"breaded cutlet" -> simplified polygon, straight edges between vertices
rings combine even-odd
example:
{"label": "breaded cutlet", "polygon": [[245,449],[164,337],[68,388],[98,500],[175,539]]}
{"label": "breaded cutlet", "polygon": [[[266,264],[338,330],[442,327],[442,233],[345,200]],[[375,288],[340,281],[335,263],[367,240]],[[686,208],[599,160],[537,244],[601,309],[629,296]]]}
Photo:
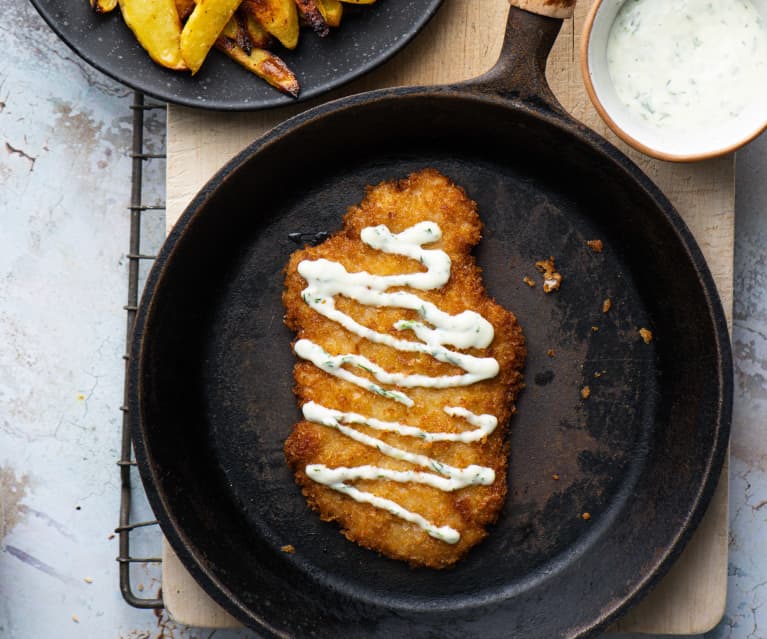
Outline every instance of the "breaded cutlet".
{"label": "breaded cutlet", "polygon": [[[317,246],[308,246],[293,253],[287,266],[283,298],[287,326],[296,333],[295,349],[304,353],[294,366],[295,394],[304,409],[318,406],[333,415],[359,415],[386,424],[399,424],[414,428],[406,434],[347,420],[344,430],[309,418],[297,423],[284,444],[285,457],[309,504],[324,520],[337,522],[346,538],[385,555],[418,566],[442,568],[452,565],[487,535],[487,527],[496,521],[505,501],[508,451],[508,426],[522,382],[522,370],[526,353],[522,331],[513,313],[489,298],[471,250],[480,240],[482,227],[476,205],[462,189],[434,169],[424,169],[405,178],[369,187],[363,202],[347,210],[342,229]],[[424,250],[438,249],[450,256],[449,280],[434,290],[416,290],[409,286],[393,286],[384,292],[406,291],[454,316],[469,310],[482,316],[492,327],[491,342],[483,347],[446,345],[452,352],[497,362],[497,375],[466,385],[436,388],[385,383],[376,371],[396,374],[459,377],[466,371],[427,352],[402,350],[366,338],[319,312],[325,305],[299,269],[323,259],[339,263],[347,274],[366,272],[380,276],[421,273],[428,269],[416,258],[375,249],[360,238],[363,229],[381,227],[395,235],[412,228],[441,230],[441,239],[421,245]],[[330,304],[358,325],[397,340],[420,341],[409,327],[419,323],[432,329],[422,310],[370,305],[338,293]],[[445,477],[444,466],[460,469],[477,466],[488,469],[492,482],[447,490],[405,479],[407,472]],[[435,441],[426,434],[472,432],[476,427],[447,407],[457,407],[473,414],[497,417],[497,427],[477,442]],[[308,476],[322,469],[367,469],[366,477],[322,483]],[[306,358],[307,343],[330,358],[345,355],[354,356],[330,368]],[[425,520],[441,530],[452,530],[458,537],[446,540],[423,526]],[[330,372],[340,368],[354,375],[354,382]],[[392,471],[382,479],[375,475],[374,468]],[[382,450],[406,451],[409,456],[386,454]],[[392,504],[416,516],[408,520]],[[389,477],[398,472],[397,482]]]}

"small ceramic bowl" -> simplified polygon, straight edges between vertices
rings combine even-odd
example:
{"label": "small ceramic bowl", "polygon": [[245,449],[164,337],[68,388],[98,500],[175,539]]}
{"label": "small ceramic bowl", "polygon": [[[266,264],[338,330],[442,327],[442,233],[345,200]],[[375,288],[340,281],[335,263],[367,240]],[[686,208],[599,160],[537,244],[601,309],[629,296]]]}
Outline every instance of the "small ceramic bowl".
{"label": "small ceramic bowl", "polygon": [[[603,120],[626,143],[648,155],[667,161],[686,162],[702,160],[727,154],[748,143],[767,128],[767,76],[763,84],[766,90],[761,92],[737,116],[718,120],[716,124],[703,129],[686,132],[672,131],[644,121],[634,113],[619,99],[608,68],[607,53],[609,35],[620,10],[626,2],[638,0],[596,0],[592,6],[585,23],[580,52],[581,69],[589,97]],[[767,30],[767,0],[752,0],[762,22],[753,23],[757,29]],[[685,19],[680,14],[678,19]]]}

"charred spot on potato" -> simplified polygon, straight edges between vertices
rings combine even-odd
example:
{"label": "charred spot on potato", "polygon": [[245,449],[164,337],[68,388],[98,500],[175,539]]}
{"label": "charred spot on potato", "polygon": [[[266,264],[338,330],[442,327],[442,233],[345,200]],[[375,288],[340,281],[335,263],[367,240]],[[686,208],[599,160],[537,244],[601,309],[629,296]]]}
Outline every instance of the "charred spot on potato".
{"label": "charred spot on potato", "polygon": [[315,33],[321,37],[326,37],[329,33],[329,27],[318,7],[314,0],[296,0],[301,16]]}

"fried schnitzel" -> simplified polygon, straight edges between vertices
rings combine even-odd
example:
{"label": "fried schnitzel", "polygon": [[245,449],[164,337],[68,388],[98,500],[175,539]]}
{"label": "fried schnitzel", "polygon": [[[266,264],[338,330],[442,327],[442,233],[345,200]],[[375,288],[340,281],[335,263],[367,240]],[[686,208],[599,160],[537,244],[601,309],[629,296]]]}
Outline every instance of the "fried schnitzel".
{"label": "fried schnitzel", "polygon": [[507,427],[522,380],[525,351],[523,333],[513,314],[487,297],[471,250],[480,240],[482,226],[474,203],[463,190],[435,170],[425,169],[400,180],[369,187],[363,201],[346,212],[343,229],[319,245],[295,251],[287,265],[284,298],[287,326],[296,333],[295,392],[305,414],[285,442],[285,456],[309,504],[325,521],[337,521],[347,539],[412,565],[444,568],[454,563],[487,535],[486,527],[497,519],[506,497]]}

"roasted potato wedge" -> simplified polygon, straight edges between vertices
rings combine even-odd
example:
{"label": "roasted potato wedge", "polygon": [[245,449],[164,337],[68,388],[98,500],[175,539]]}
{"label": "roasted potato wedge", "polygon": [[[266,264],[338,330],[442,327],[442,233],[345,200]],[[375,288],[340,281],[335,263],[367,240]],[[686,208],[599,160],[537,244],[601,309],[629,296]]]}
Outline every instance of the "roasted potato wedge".
{"label": "roasted potato wedge", "polygon": [[328,26],[331,27],[336,28],[340,26],[343,10],[343,4],[338,0],[316,0],[317,6]]}
{"label": "roasted potato wedge", "polygon": [[180,19],[182,23],[188,19],[194,9],[196,5],[195,0],[175,0],[176,8]]}
{"label": "roasted potato wedge", "polygon": [[[261,25],[256,22],[254,18],[243,12],[240,7],[221,32],[220,37],[226,37],[235,42],[245,53],[249,54],[252,48],[266,48],[271,41],[271,37]],[[242,42],[246,42],[244,47]]]}
{"label": "roasted potato wedge", "polygon": [[216,47],[238,63],[281,91],[293,97],[298,97],[300,87],[295,75],[279,57],[268,51],[260,48],[253,48],[249,55],[237,45],[236,41],[226,36],[220,36],[216,42]]}
{"label": "roasted potato wedge", "polygon": [[299,25],[297,8],[294,0],[244,0],[242,6],[243,10],[261,24],[265,30],[279,40],[282,45],[289,49],[293,49],[297,46],[299,35]]}
{"label": "roasted potato wedge", "polygon": [[89,0],[91,8],[97,13],[106,13],[110,12],[116,8],[117,4],[117,0]]}
{"label": "roasted potato wedge", "polygon": [[236,41],[238,36],[239,26],[237,22],[233,16],[226,24],[219,35],[219,37],[225,37],[231,40]]}
{"label": "roasted potato wedge", "polygon": [[176,70],[183,70],[187,68],[181,53],[180,43],[181,25],[174,0],[119,0],[119,4],[124,21],[134,34],[141,45],[155,62],[165,67]]}
{"label": "roasted potato wedge", "polygon": [[321,37],[326,37],[329,33],[329,27],[317,5],[316,0],[295,0],[299,14],[312,29],[315,33]]}
{"label": "roasted potato wedge", "polygon": [[257,46],[253,41],[247,28],[245,15],[238,9],[233,16],[225,26],[219,37],[225,37],[234,42],[246,55],[250,55],[253,48]]}
{"label": "roasted potato wedge", "polygon": [[272,42],[272,35],[250,14],[243,11],[245,27],[250,38],[252,45],[257,48],[267,48]]}
{"label": "roasted potato wedge", "polygon": [[183,28],[180,39],[181,55],[186,65],[194,73],[198,71],[223,29],[232,17],[242,0],[199,0]]}
{"label": "roasted potato wedge", "polygon": [[247,29],[244,16],[238,9],[230,21],[231,22],[235,22],[236,26],[236,34],[235,41],[238,47],[244,51],[249,56],[253,48],[253,44]]}

